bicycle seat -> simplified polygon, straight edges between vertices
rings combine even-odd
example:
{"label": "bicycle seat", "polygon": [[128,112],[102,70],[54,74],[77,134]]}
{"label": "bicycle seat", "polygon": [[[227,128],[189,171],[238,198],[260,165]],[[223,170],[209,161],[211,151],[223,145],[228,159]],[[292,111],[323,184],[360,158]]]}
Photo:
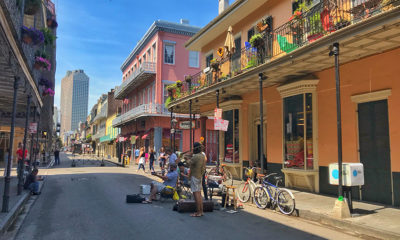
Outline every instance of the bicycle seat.
{"label": "bicycle seat", "polygon": [[257,178],[264,178],[266,176],[263,174],[257,174]]}

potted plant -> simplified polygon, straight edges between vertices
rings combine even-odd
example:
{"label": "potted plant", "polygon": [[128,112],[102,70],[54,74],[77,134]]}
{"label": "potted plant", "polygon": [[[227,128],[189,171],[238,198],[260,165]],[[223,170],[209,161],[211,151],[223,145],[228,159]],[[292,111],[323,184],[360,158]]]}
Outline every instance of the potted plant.
{"label": "potted plant", "polygon": [[253,35],[250,40],[249,43],[250,41],[251,46],[256,48],[258,49],[262,47],[264,43],[264,41],[262,36],[259,32],[258,34]]}
{"label": "potted plant", "polygon": [[51,65],[49,61],[47,59],[40,56],[36,56],[35,58],[35,62],[34,65],[35,69],[40,70],[45,70],[50,71],[51,67]]}
{"label": "potted plant", "polygon": [[44,36],[42,32],[34,28],[30,28],[22,25],[21,30],[22,41],[27,44],[31,44],[38,45],[44,42]]}
{"label": "potted plant", "polygon": [[54,17],[51,17],[47,18],[47,27],[52,28],[50,29],[54,29],[58,27],[58,24],[55,18]]}
{"label": "potted plant", "polygon": [[308,18],[309,22],[309,28],[310,26],[309,34],[307,37],[308,41],[311,42],[312,42],[324,36],[324,30],[322,26],[321,18],[319,13],[318,12]]}
{"label": "potted plant", "polygon": [[42,95],[43,93],[43,96],[48,96],[46,95],[53,96],[55,95],[55,93],[51,88],[47,88],[43,91]]}
{"label": "potted plant", "polygon": [[25,0],[24,14],[25,13],[27,15],[35,15],[39,10],[41,6],[42,1],[40,0]]}
{"label": "potted plant", "polygon": [[190,83],[191,83],[192,79],[192,76],[191,75],[187,75],[186,77],[185,75],[185,82]]}
{"label": "potted plant", "polygon": [[53,45],[54,42],[56,38],[53,34],[49,28],[45,28],[41,29],[41,31],[43,33],[44,39],[44,44],[47,45]]}
{"label": "potted plant", "polygon": [[53,86],[52,82],[51,81],[44,78],[41,78],[39,81],[39,85],[43,86],[47,88],[52,88]]}
{"label": "potted plant", "polygon": [[218,72],[219,70],[219,63],[215,58],[210,61],[210,65],[214,72]]}

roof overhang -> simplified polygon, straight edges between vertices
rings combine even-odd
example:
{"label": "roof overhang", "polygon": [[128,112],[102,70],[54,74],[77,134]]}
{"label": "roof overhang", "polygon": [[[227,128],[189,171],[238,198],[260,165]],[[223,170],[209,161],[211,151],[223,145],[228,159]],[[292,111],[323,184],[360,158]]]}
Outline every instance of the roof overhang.
{"label": "roof overhang", "polygon": [[[226,32],[229,26],[233,26],[237,23],[241,21],[243,17],[247,16],[252,12],[267,2],[266,0],[237,0],[229,6],[225,11],[220,14],[204,27],[190,39],[186,42],[185,47],[190,50],[195,51],[201,51],[203,46],[211,42],[220,35]],[[235,29],[232,30],[235,31]]]}

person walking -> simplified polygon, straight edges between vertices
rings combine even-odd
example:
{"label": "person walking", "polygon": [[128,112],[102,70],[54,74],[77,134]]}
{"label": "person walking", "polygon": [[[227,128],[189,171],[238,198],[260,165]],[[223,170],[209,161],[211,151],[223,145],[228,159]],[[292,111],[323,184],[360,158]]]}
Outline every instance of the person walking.
{"label": "person walking", "polygon": [[149,169],[151,172],[155,172],[154,168],[155,154],[155,153],[153,148],[150,149],[149,162]]}
{"label": "person walking", "polygon": [[162,175],[166,174],[165,173],[165,170],[166,156],[164,147],[161,147],[158,160],[159,160],[159,164],[162,171]]}
{"label": "person walking", "polygon": [[139,158],[138,161],[139,165],[137,171],[138,172],[142,167],[144,172],[145,172],[145,154],[146,154],[143,147],[140,150]]}
{"label": "person walking", "polygon": [[55,163],[53,164],[58,165],[60,164],[60,160],[59,155],[60,154],[59,149],[56,148],[54,152]]}

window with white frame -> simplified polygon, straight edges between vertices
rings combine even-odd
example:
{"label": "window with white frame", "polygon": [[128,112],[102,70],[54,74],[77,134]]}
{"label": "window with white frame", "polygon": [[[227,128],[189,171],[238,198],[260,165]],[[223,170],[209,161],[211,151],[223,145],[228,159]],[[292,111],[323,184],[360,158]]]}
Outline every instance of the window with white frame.
{"label": "window with white frame", "polygon": [[164,63],[171,64],[175,64],[175,45],[170,43],[165,43],[164,48]]}
{"label": "window with white frame", "polygon": [[198,68],[199,66],[199,52],[197,51],[189,51],[189,67],[191,67]]}
{"label": "window with white frame", "polygon": [[163,86],[163,97],[164,103],[165,103],[168,97],[168,90],[167,89],[168,85],[171,85],[168,83],[164,83]]}

